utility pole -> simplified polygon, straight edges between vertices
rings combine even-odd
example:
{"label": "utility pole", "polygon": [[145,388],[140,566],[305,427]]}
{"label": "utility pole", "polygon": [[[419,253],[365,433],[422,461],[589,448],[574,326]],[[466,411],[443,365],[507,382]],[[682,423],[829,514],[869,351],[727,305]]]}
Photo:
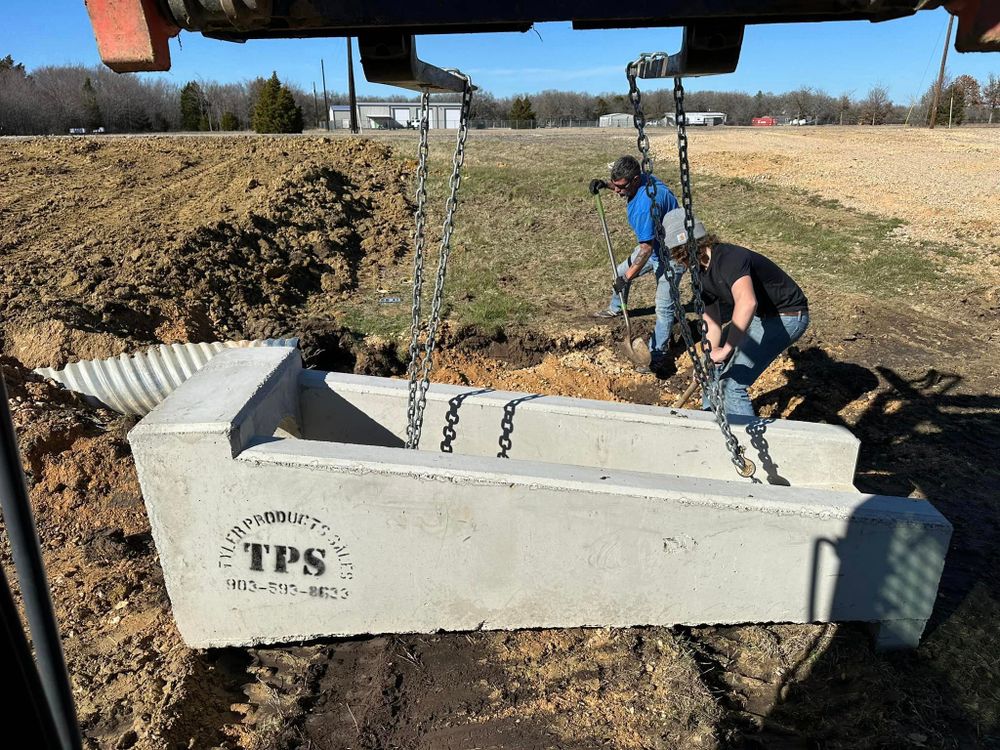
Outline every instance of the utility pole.
{"label": "utility pole", "polygon": [[953,15],[949,14],[949,20],[939,73],[932,104],[929,126],[931,130],[935,127],[939,102],[943,84],[947,56],[954,19]]}
{"label": "utility pole", "polygon": [[347,45],[348,78],[349,94],[350,122],[350,129],[352,134],[358,134],[359,130],[355,84],[353,69],[353,50],[351,37],[346,37]]}
{"label": "utility pole", "polygon": [[324,118],[326,131],[330,131],[329,109],[329,105],[326,85],[324,61],[321,58],[321,66],[322,82],[324,98],[324,108],[325,114]]}
{"label": "utility pole", "polygon": [[319,126],[318,105],[317,92],[315,82],[313,82],[314,108],[314,122],[317,128]]}

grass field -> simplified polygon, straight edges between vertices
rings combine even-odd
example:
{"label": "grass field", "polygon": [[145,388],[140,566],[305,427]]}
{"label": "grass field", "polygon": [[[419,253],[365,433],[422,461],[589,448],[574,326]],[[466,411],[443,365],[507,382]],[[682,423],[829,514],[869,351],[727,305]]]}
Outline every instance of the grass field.
{"label": "grass field", "polygon": [[[606,176],[608,162],[635,148],[630,136],[582,130],[569,135],[560,132],[510,136],[475,132],[470,138],[453,243],[446,299],[449,316],[458,323],[488,326],[523,324],[559,326],[601,306],[611,274],[594,203],[586,188],[591,178]],[[812,287],[884,298],[923,297],[928,291],[958,293],[983,283],[968,273],[969,258],[948,241],[907,236],[905,219],[863,211],[799,188],[761,181],[699,173],[697,151],[692,149],[695,207],[700,218],[723,239],[762,251]],[[387,308],[368,300],[348,305],[352,326],[393,334],[408,325],[409,305]],[[432,139],[429,211],[431,230],[439,229],[454,136]],[[605,192],[603,198],[618,259],[635,245],[619,198]],[[679,193],[676,156],[659,161],[656,173]],[[396,147],[397,158],[408,159],[413,136],[388,133],[382,136]],[[408,292],[409,268],[399,267],[392,292]],[[660,140],[657,151],[669,155],[667,138]],[[435,262],[437,246],[431,241],[431,262]]]}

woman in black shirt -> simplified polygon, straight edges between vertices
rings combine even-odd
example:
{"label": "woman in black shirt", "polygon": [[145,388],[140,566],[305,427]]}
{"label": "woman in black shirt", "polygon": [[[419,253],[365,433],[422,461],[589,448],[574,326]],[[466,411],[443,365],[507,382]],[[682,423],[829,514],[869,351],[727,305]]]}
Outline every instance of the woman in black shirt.
{"label": "woman in black shirt", "polygon": [[[717,236],[708,234],[700,221],[695,220],[694,233],[697,241],[708,339],[711,344],[711,359],[721,370],[720,378],[728,414],[755,416],[747,389],[784,350],[802,336],[809,324],[808,301],[798,284],[774,262],[756,252],[740,246],[720,242]],[[664,216],[663,221],[666,243],[674,260],[688,267],[687,232],[684,226],[684,209],[675,209]],[[723,345],[722,340],[723,310],[731,311],[731,322]],[[708,407],[707,394],[703,394],[703,406]]]}

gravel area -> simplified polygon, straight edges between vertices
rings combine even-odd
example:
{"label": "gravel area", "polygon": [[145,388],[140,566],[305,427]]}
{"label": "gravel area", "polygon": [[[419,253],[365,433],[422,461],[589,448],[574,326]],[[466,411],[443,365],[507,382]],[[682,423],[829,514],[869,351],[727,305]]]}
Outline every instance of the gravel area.
{"label": "gravel area", "polygon": [[[726,128],[690,130],[691,157],[693,170],[808,190],[825,198],[835,198],[848,207],[904,220],[909,224],[900,230],[901,236],[959,247],[1000,252],[1000,128],[924,129],[893,127]],[[655,150],[663,158],[671,158],[675,148],[672,134],[655,139]]]}

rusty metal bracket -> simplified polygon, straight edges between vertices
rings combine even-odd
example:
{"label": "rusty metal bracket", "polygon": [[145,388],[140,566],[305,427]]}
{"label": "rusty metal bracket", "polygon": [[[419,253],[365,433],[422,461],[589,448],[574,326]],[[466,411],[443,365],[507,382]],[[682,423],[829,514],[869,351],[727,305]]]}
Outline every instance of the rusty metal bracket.
{"label": "rusty metal bracket", "polygon": [[635,64],[635,75],[642,79],[655,78],[690,77],[730,73],[736,69],[740,55],[745,25],[737,23],[714,22],[710,24],[693,24],[685,27],[681,49],[675,54],[656,53],[642,56]]}
{"label": "rusty metal bracket", "polygon": [[266,26],[272,22],[272,0],[163,0],[170,12],[180,25],[187,29],[206,29],[220,27],[240,32],[248,31]]}
{"label": "rusty metal bracket", "polygon": [[365,76],[369,82],[386,84],[423,92],[463,92],[466,84],[466,79],[420,60],[417,56],[414,36],[390,32],[366,32],[358,37],[359,48]]}
{"label": "rusty metal bracket", "polygon": [[177,35],[180,29],[162,14],[156,0],[85,0],[101,58],[106,65],[116,72],[165,71],[170,69],[169,38]]}

